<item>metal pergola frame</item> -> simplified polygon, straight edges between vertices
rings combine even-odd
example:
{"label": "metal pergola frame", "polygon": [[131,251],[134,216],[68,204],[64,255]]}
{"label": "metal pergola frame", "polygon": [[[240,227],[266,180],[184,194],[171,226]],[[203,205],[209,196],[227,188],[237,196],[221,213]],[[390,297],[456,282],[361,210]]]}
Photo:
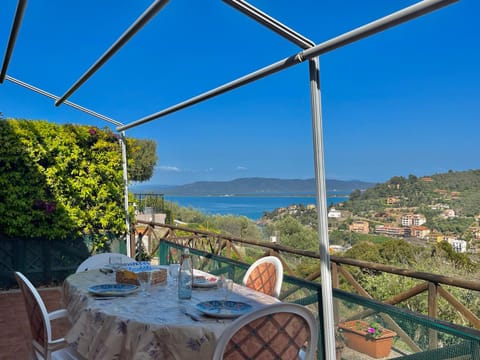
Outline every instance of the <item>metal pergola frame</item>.
{"label": "metal pergola frame", "polygon": [[319,241],[320,264],[322,287],[323,352],[328,360],[335,360],[335,345],[332,288],[331,282],[326,194],[320,80],[319,56],[326,53],[428,13],[458,1],[459,0],[424,0],[331,39],[318,44],[301,35],[243,0],[223,0],[227,4],[273,31],[304,50],[241,77],[152,114],[126,124],[120,122],[66,100],[77,90],[147,23],[167,4],[169,0],[155,0],[144,12],[85,73],[60,97],[7,75],[7,70],[28,0],[18,0],[16,11],[0,74],[0,85],[6,80],[55,100],[54,106],[64,104],[117,126],[115,130],[121,134],[122,156],[125,187],[125,204],[127,235],[127,255],[131,256],[129,229],[130,223],[128,212],[128,187],[125,131],[129,129],[173,113],[288,68],[308,60],[309,68],[313,142]]}

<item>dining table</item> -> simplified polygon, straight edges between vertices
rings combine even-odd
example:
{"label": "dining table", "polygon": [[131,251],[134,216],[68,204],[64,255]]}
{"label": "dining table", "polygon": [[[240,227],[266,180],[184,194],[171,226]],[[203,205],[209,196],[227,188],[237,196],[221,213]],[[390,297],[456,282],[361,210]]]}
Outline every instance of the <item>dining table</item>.
{"label": "dining table", "polygon": [[[116,283],[115,276],[101,269],[75,273],[66,278],[63,285],[63,298],[72,326],[65,337],[66,341],[74,347],[80,355],[87,359],[118,360],[171,359],[210,360],[219,337],[226,328],[241,315],[279,301],[275,298],[236,283],[225,301],[223,289],[217,286],[217,278],[205,272],[194,270],[195,278],[207,279],[212,283],[205,286],[193,288],[191,299],[179,301],[175,279],[170,278],[162,284],[152,285],[147,296],[135,288],[124,293],[105,294],[96,292],[98,288],[120,286]],[[226,312],[222,309],[216,315],[216,307],[223,308],[217,304],[230,304]]]}

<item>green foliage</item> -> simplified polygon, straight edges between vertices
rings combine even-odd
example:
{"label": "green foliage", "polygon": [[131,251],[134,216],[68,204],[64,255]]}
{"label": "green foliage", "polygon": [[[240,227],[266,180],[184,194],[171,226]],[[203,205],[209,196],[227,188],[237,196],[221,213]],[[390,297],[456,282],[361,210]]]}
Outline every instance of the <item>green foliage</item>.
{"label": "green foliage", "polygon": [[304,226],[297,220],[291,216],[286,216],[280,220],[275,222],[273,226],[269,226],[269,231],[271,235],[275,231],[279,231],[280,235],[280,244],[294,248],[318,252],[318,243],[319,243],[317,231],[308,226]]}
{"label": "green foliage", "polygon": [[128,138],[127,140],[128,168],[128,176],[129,180],[134,181],[143,182],[151,179],[156,164],[158,159],[156,151],[156,143],[152,140]]}
{"label": "green foliage", "polygon": [[101,130],[95,127],[71,125],[56,125],[45,121],[3,120],[0,124],[0,194],[0,233],[7,236],[55,238],[60,239],[82,234],[92,237],[97,246],[104,247],[106,231],[120,237],[125,231],[125,218],[123,200],[124,187],[121,148],[117,136],[107,129]]}

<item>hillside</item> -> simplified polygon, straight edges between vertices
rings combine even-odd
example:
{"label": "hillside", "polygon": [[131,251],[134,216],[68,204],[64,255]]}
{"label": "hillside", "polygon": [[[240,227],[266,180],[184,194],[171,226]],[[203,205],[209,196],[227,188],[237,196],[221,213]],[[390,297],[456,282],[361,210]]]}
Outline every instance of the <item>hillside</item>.
{"label": "hillside", "polygon": [[466,216],[473,216],[478,214],[480,210],[478,205],[480,202],[480,170],[470,170],[458,172],[452,171],[442,174],[436,174],[426,177],[418,178],[412,175],[407,178],[397,176],[382,184],[377,184],[363,192],[356,191],[351,194],[350,201],[345,202],[345,208],[358,212],[372,210],[379,210],[385,206],[386,199],[391,199],[391,206],[396,207],[414,207],[429,206],[437,204],[443,204],[453,209],[459,214]]}
{"label": "hillside", "polygon": [[[285,179],[263,178],[242,178],[229,181],[205,181],[182,185],[178,186],[142,185],[132,187],[133,192],[143,192],[162,193],[166,195],[188,195],[192,196],[207,195],[245,195],[294,194],[315,194],[315,179]],[[376,184],[359,181],[346,181],[326,179],[327,191],[343,193],[349,193],[355,189],[359,189],[363,190],[373,186]]]}

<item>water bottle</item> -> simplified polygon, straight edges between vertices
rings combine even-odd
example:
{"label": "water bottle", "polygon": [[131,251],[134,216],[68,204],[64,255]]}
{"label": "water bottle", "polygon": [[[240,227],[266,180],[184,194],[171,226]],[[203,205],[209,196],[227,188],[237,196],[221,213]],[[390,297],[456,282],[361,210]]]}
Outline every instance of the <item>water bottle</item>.
{"label": "water bottle", "polygon": [[184,249],[182,254],[178,278],[178,299],[190,299],[192,295],[193,273],[192,261],[189,253],[189,249]]}

